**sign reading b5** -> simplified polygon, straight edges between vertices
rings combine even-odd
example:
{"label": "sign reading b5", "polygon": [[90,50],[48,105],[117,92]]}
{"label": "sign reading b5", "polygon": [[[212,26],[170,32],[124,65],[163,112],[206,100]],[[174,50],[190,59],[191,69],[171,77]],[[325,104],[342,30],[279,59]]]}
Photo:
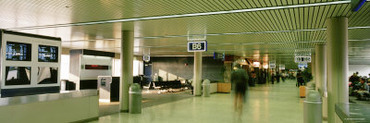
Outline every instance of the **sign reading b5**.
{"label": "sign reading b5", "polygon": [[207,51],[207,41],[190,41],[192,42],[188,42],[188,47],[187,45],[188,49],[188,52],[202,52]]}

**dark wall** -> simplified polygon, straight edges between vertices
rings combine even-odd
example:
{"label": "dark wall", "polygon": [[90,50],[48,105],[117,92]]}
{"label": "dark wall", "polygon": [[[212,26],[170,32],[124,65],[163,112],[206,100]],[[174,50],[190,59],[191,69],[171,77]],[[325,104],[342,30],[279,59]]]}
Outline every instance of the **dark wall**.
{"label": "dark wall", "polygon": [[[159,74],[159,69],[175,75],[182,78],[188,79],[192,79],[193,77],[194,61],[193,57],[152,57],[151,60],[153,68],[153,76],[155,73]],[[223,65],[224,67],[223,61],[213,59],[213,57],[203,57],[202,70],[203,74],[202,75],[203,79],[208,79],[212,81],[223,81]]]}

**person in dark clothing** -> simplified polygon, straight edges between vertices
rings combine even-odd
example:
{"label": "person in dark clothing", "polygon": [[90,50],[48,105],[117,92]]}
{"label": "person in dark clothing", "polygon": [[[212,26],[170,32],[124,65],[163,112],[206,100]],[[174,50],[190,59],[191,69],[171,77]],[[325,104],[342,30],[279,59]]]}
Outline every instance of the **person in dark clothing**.
{"label": "person in dark clothing", "polygon": [[297,76],[297,82],[296,86],[298,87],[303,85],[304,87],[305,84],[302,73],[300,72],[302,71],[298,71]]}
{"label": "person in dark clothing", "polygon": [[278,72],[276,74],[276,78],[278,84],[280,81],[280,73]]}
{"label": "person in dark clothing", "polygon": [[257,77],[255,72],[253,71],[252,70],[251,77],[249,77],[250,81],[249,86],[255,86],[256,81],[257,79],[256,80]]}
{"label": "person in dark clothing", "polygon": [[271,75],[271,81],[273,85],[274,83],[275,76],[273,72]]}
{"label": "person in dark clothing", "polygon": [[356,73],[352,73],[354,74],[349,78],[349,80],[352,84],[350,85],[355,85],[359,83],[360,78]]}
{"label": "person in dark clothing", "polygon": [[248,84],[247,85],[248,79],[248,75],[247,75],[245,70],[243,69],[241,69],[240,64],[236,63],[233,64],[235,70],[231,73],[231,80],[232,84],[234,87],[235,94],[234,103],[234,107],[236,112],[241,116],[243,107],[243,105]]}

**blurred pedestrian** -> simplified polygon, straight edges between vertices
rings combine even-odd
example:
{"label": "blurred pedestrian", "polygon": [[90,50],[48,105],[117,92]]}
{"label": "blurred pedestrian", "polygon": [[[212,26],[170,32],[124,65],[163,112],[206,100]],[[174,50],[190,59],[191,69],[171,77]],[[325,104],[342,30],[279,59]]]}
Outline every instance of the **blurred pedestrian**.
{"label": "blurred pedestrian", "polygon": [[285,80],[287,76],[288,75],[284,72],[282,72],[281,77],[283,82],[285,82]]}
{"label": "blurred pedestrian", "polygon": [[303,77],[303,76],[300,70],[297,72],[297,82],[296,86],[299,87],[300,86],[304,86],[305,84]]}
{"label": "blurred pedestrian", "polygon": [[247,75],[245,70],[240,68],[242,67],[239,65],[241,64],[235,63],[233,65],[234,70],[231,74],[231,81],[234,87],[235,96],[234,99],[234,108],[237,113],[241,116],[243,108],[243,104],[245,100],[245,97],[247,89],[248,83],[247,85],[248,79],[248,75]]}
{"label": "blurred pedestrian", "polygon": [[280,72],[277,72],[275,76],[276,78],[278,84],[280,82],[280,78],[281,76]]}
{"label": "blurred pedestrian", "polygon": [[273,71],[271,75],[271,81],[273,85],[274,83],[275,75]]}

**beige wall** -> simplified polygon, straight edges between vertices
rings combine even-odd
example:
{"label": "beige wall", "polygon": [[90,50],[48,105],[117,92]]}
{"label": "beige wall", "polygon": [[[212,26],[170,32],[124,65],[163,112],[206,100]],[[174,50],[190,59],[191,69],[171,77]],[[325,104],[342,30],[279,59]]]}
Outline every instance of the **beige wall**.
{"label": "beige wall", "polygon": [[66,55],[67,54],[71,54],[69,53],[70,49],[68,48],[62,48],[62,50],[61,54]]}

